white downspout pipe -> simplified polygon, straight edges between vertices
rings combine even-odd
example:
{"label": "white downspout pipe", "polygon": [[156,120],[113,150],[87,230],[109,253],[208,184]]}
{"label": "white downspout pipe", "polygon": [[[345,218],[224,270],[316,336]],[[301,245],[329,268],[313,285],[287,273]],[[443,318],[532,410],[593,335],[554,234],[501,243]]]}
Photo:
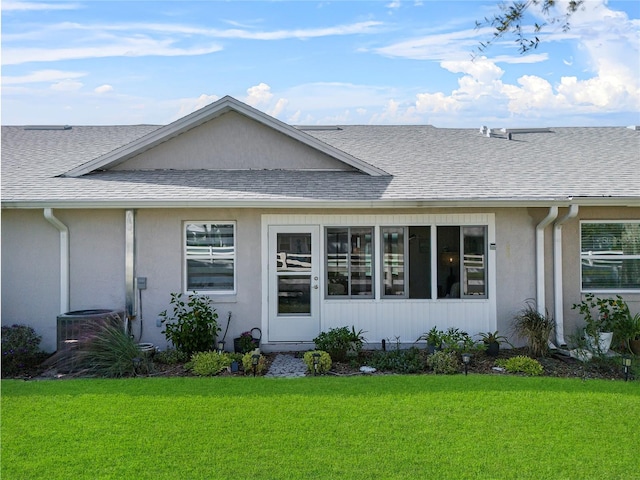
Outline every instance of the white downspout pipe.
{"label": "white downspout pipe", "polygon": [[545,238],[544,231],[547,226],[557,218],[558,212],[558,206],[550,206],[548,215],[536,226],[536,300],[537,310],[541,315],[546,315],[545,282],[545,267],[544,242]]}
{"label": "white downspout pipe", "polygon": [[51,223],[60,233],[60,314],[69,312],[70,308],[70,296],[69,267],[70,263],[69,246],[69,231],[68,227],[55,217],[51,208],[44,208],[44,218]]}
{"label": "white downspout pipe", "polygon": [[553,250],[554,268],[553,272],[554,280],[554,312],[556,336],[557,346],[562,346],[567,345],[564,338],[563,283],[562,258],[562,226],[568,221],[576,217],[579,209],[578,205],[572,204],[565,215],[555,222],[553,230]]}

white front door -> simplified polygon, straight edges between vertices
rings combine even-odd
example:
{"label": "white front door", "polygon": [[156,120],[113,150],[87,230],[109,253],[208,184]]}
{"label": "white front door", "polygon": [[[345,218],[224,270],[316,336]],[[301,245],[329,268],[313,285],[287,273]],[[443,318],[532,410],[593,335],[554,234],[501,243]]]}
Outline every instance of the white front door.
{"label": "white front door", "polygon": [[269,313],[268,340],[272,342],[311,342],[320,332],[320,320],[319,309],[320,305],[319,238],[319,228],[316,224],[302,226],[269,226],[269,280],[268,309]]}

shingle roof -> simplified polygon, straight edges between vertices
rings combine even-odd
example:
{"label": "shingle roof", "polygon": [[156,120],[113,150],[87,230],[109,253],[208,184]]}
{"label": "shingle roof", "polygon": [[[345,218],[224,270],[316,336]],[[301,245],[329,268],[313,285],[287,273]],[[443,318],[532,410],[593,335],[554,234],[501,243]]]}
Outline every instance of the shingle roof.
{"label": "shingle roof", "polygon": [[640,205],[640,131],[620,127],[602,128],[552,128],[552,132],[514,135],[513,140],[485,137],[475,129],[440,129],[429,126],[342,126],[338,129],[305,131],[310,135],[390,174],[377,177],[358,172],[259,170],[217,171],[200,170],[110,171],[96,172],[76,178],[59,177],[68,171],[155,131],[159,126],[139,125],[135,126],[75,126],[70,130],[26,130],[22,127],[2,127],[2,202],[4,207],[78,206],[99,204],[128,206],[247,205],[320,205],[327,204],[416,205],[466,203],[506,203],[531,204],[567,202],[573,197],[584,203],[616,205]]}

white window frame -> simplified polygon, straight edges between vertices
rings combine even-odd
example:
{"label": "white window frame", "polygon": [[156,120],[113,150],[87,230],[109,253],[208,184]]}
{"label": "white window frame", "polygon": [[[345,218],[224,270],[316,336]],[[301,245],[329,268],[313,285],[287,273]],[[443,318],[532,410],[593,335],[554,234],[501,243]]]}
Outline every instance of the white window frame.
{"label": "white window frame", "polygon": [[[183,222],[182,231],[183,261],[183,291],[188,294],[198,293],[199,294],[224,295],[236,295],[237,291],[237,256],[238,246],[237,221],[221,220],[188,220]],[[233,260],[233,290],[214,289],[204,290],[194,290],[188,289],[188,259],[212,259],[214,258],[223,259],[229,259]],[[197,255],[188,253],[187,236],[187,226],[195,224],[220,225],[229,225],[233,227],[233,249],[232,253],[226,255],[216,254],[207,254]]]}
{"label": "white window frame", "polygon": [[[590,256],[583,253],[582,244],[582,229],[584,224],[639,224],[640,220],[636,219],[629,219],[617,220],[580,220],[579,237],[579,246],[580,266],[579,271],[580,291],[583,293],[599,293],[612,295],[618,293],[640,293],[640,288],[583,288],[583,260],[591,258]],[[640,260],[640,254],[631,255],[617,254],[609,255],[597,255],[597,260],[621,260],[636,259]]]}

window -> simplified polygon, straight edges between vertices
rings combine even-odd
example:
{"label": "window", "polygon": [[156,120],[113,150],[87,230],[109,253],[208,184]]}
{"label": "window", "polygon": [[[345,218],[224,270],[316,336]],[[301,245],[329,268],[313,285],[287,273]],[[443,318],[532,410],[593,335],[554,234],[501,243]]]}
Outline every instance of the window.
{"label": "window", "polygon": [[[326,299],[350,298],[413,299],[459,299],[488,298],[487,287],[488,225],[458,225],[432,226],[428,225],[398,225],[373,227],[327,227],[325,231],[326,267]],[[379,279],[373,282],[374,271],[379,273]],[[380,242],[374,242],[374,236]]]}
{"label": "window", "polygon": [[430,226],[411,226],[409,227],[381,227],[383,257],[382,258],[382,271],[383,297],[420,298],[431,298],[430,237]]}
{"label": "window", "polygon": [[635,290],[640,289],[640,221],[595,221],[593,222],[581,222],[580,226],[581,230],[581,281],[583,290]]}
{"label": "window", "polygon": [[438,298],[472,298],[477,297],[486,298],[487,273],[486,264],[487,259],[486,252],[486,226],[438,226],[437,231],[438,267]]}
{"label": "window", "polygon": [[373,298],[373,227],[331,227],[326,229],[327,275],[326,283],[327,287],[326,293],[328,297],[342,297]]}
{"label": "window", "polygon": [[194,222],[185,224],[185,291],[224,293],[235,293],[235,222],[216,223]]}

